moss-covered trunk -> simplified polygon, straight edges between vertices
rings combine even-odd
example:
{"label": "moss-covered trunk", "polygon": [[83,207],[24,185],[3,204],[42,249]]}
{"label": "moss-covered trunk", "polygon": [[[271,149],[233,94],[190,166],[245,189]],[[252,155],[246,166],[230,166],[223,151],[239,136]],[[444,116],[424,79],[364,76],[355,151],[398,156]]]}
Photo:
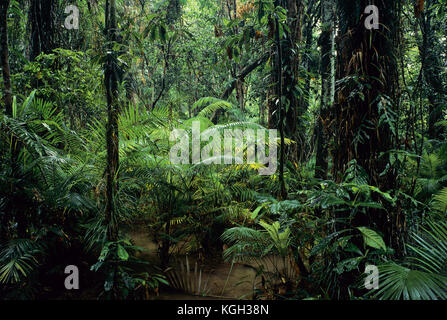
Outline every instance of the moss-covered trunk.
{"label": "moss-covered trunk", "polygon": [[107,112],[108,116],[107,133],[107,160],[106,177],[107,181],[106,192],[106,209],[105,213],[106,223],[108,227],[108,241],[116,241],[118,237],[118,231],[115,202],[118,188],[118,183],[117,183],[119,167],[119,133],[118,122],[119,112],[118,89],[118,81],[117,58],[113,46],[117,39],[116,9],[115,0],[107,0],[106,5],[106,29],[108,48],[107,58],[105,68],[105,84],[107,100]]}
{"label": "moss-covered trunk", "polygon": [[[390,156],[388,152],[394,148],[397,132],[396,123],[397,119],[393,119],[398,81],[395,52],[397,35],[397,25],[399,21],[398,7],[399,1],[378,0],[374,2],[379,10],[380,24],[379,30],[366,28],[365,20],[369,15],[364,13],[366,8],[371,2],[366,0],[356,1],[337,0],[340,17],[340,32],[337,43],[338,48],[337,83],[335,105],[335,121],[334,176],[337,182],[342,181],[344,174],[352,160],[356,160],[357,164],[364,168],[369,177],[368,184],[378,187],[383,191],[392,190],[395,185],[395,174],[390,163]],[[393,222],[386,210],[378,210],[374,209],[365,214],[357,214],[352,221],[352,226],[368,226],[383,233],[388,244],[390,244]]]}

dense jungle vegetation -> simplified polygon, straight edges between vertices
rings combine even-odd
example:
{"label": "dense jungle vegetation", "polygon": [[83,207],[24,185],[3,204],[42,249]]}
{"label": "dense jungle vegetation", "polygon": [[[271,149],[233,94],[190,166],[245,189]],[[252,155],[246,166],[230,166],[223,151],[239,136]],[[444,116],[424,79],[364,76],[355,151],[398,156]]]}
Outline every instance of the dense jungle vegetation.
{"label": "dense jungle vegetation", "polygon": [[[0,0],[1,87],[0,132],[0,298],[5,299],[169,299],[181,296],[192,299],[213,298],[320,300],[447,300],[447,0]],[[171,159],[175,128],[190,133],[195,122],[203,133],[266,128],[279,132],[266,151],[271,155],[277,150],[277,171],[272,175],[260,175],[263,163],[249,162],[247,137],[233,136],[242,158],[210,163],[174,164]],[[77,266],[80,290],[66,290],[66,266]],[[372,286],[368,277],[378,270],[378,286]]]}

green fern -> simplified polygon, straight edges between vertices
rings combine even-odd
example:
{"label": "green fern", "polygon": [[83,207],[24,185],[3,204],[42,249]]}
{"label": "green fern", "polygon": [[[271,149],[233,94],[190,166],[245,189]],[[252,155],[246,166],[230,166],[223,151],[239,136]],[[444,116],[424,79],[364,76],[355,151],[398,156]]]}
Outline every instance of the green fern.
{"label": "green fern", "polygon": [[201,110],[198,114],[198,116],[203,117],[211,117],[216,111],[220,109],[229,110],[235,108],[235,106],[229,102],[227,101],[216,98],[210,97],[205,97],[200,99],[193,105],[192,110],[193,112],[197,109],[201,109]]}

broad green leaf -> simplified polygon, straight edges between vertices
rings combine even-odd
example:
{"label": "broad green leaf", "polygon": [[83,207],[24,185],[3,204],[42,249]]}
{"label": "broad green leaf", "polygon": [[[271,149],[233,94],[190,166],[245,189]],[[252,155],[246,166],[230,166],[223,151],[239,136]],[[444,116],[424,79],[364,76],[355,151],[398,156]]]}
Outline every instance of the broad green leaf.
{"label": "broad green leaf", "polygon": [[384,241],[382,237],[376,232],[368,228],[364,227],[358,227],[357,229],[362,233],[365,244],[373,248],[386,250],[386,246]]}
{"label": "broad green leaf", "polygon": [[118,246],[117,252],[120,259],[124,261],[127,261],[129,257],[129,254],[128,253],[123,246],[119,245]]}

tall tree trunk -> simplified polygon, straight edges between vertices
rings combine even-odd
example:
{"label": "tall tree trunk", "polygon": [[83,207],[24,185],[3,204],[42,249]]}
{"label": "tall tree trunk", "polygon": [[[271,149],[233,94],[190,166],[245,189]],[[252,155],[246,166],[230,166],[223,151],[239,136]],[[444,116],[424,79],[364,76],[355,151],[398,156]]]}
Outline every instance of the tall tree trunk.
{"label": "tall tree trunk", "polygon": [[5,108],[5,113],[10,116],[12,115],[12,105],[13,101],[12,92],[10,70],[9,60],[8,37],[7,17],[7,13],[10,1],[8,0],[3,0],[0,4],[0,34],[1,56],[1,62],[3,78],[4,90],[4,97],[3,97]]}
{"label": "tall tree trunk", "polygon": [[265,107],[267,103],[268,99],[266,90],[261,93],[260,104],[259,102],[260,108],[260,118],[259,116],[260,125],[263,126],[265,125]]}
{"label": "tall tree trunk", "polygon": [[427,88],[427,95],[429,102],[428,133],[428,137],[431,139],[441,139],[442,127],[435,124],[443,119],[443,107],[447,101],[447,90],[445,85],[445,81],[442,77],[443,61],[441,60],[442,54],[438,49],[440,41],[435,32],[434,22],[432,20],[434,14],[432,6],[434,4],[432,0],[427,0],[425,4],[425,12],[421,12],[419,20],[422,32],[422,43],[419,47],[422,65],[423,78]]}
{"label": "tall tree trunk", "polygon": [[[284,99],[284,103],[280,102],[285,110],[284,114],[285,122],[284,128],[285,136],[297,142],[289,147],[287,151],[289,161],[297,163],[301,160],[300,155],[303,147],[300,143],[303,139],[302,125],[299,124],[299,120],[304,112],[300,107],[298,95],[296,88],[299,82],[299,71],[301,61],[299,51],[297,44],[301,42],[302,36],[302,32],[303,4],[301,0],[275,0],[275,6],[280,6],[287,10],[287,23],[289,31],[284,29],[284,38],[280,39],[281,51],[281,59],[276,58],[278,54],[277,50],[271,50],[271,59],[273,66],[271,76],[271,83],[273,84],[269,90],[269,128],[279,128],[279,119],[280,113],[278,99],[280,88]],[[276,29],[274,21],[270,21],[270,26],[271,32]],[[281,81],[281,89],[277,84]],[[283,78],[280,79],[280,73]],[[278,71],[282,68],[281,72]]]}
{"label": "tall tree trunk", "polygon": [[[305,131],[306,125],[303,120],[303,116],[307,111],[309,107],[309,99],[311,92],[311,82],[312,60],[311,55],[314,38],[313,33],[317,20],[317,12],[318,6],[316,6],[317,0],[310,0],[306,1],[302,0],[297,6],[302,9],[300,10],[298,19],[302,19],[302,37],[304,40],[304,49],[299,61],[301,65],[298,71],[298,78],[301,82],[300,86],[302,87],[298,96],[298,100],[297,139],[297,144],[298,160],[301,162],[305,162],[313,149],[313,141],[308,145]],[[305,6],[302,4],[306,2]]]}
{"label": "tall tree trunk", "polygon": [[236,97],[239,103],[240,110],[243,112],[245,111],[245,97],[244,88],[244,84],[243,80],[237,79],[236,82]]}
{"label": "tall tree trunk", "polygon": [[[302,92],[299,96],[298,108],[299,112],[298,125],[298,133],[297,135],[298,139],[297,144],[301,147],[297,149],[298,154],[298,158],[301,162],[306,161],[307,156],[309,155],[309,151],[312,150],[312,145],[308,146],[306,142],[305,128],[306,126],[302,119],[303,114],[308,110],[310,93],[311,93],[311,59],[310,55],[313,43],[313,28],[314,26],[312,18],[306,14],[303,32],[303,37],[305,40],[305,44],[300,71],[299,79],[304,79]],[[308,2],[308,6],[313,6],[313,1]],[[308,7],[307,13],[309,13],[311,7]]]}
{"label": "tall tree trunk", "polygon": [[285,200],[287,197],[287,192],[285,184],[284,176],[285,154],[285,115],[283,103],[283,59],[282,42],[280,36],[279,25],[279,21],[278,17],[275,17],[275,32],[276,54],[276,68],[277,80],[276,84],[277,100],[277,113],[279,113],[279,122],[280,144],[280,152],[279,175],[279,182],[280,186],[279,193],[279,198]]}
{"label": "tall tree trunk", "polygon": [[[290,39],[285,53],[290,59],[290,72],[285,76],[286,88],[286,98],[289,103],[289,107],[287,111],[287,132],[296,143],[291,146],[289,153],[289,159],[296,163],[304,161],[305,147],[305,126],[302,121],[302,117],[306,111],[307,107],[306,99],[301,94],[301,98],[297,88],[300,77],[300,66],[302,61],[298,45],[302,42],[304,6],[303,0],[288,0],[288,15],[290,30]],[[289,63],[286,58],[285,64]],[[311,40],[312,35],[309,36]]]}
{"label": "tall tree trunk", "polygon": [[29,15],[29,19],[31,27],[30,52],[30,60],[34,61],[36,57],[42,53],[50,53],[55,47],[54,39],[55,31],[54,21],[55,21],[54,13],[56,6],[55,0],[31,0]]}
{"label": "tall tree trunk", "polygon": [[321,73],[322,85],[320,113],[317,122],[316,134],[317,138],[316,155],[316,166],[315,177],[323,179],[327,179],[328,167],[328,152],[329,132],[330,112],[334,103],[335,81],[335,14],[334,10],[335,4],[334,0],[321,0],[321,8],[322,32],[319,41],[321,48]]}
{"label": "tall tree trunk", "polygon": [[117,39],[116,8],[115,0],[106,0],[106,31],[108,46],[108,51],[105,69],[105,82],[107,101],[108,120],[107,129],[107,160],[106,177],[107,181],[106,194],[107,195],[105,217],[108,228],[107,236],[109,241],[116,241],[118,237],[118,231],[115,202],[114,202],[117,194],[118,186],[117,182],[119,167],[119,137],[118,122],[119,112],[118,89],[118,82],[117,57],[113,46]]}
{"label": "tall tree trunk", "polygon": [[[14,212],[14,218],[17,223],[17,236],[20,238],[26,238],[27,234],[28,224],[27,214],[26,213],[28,209],[22,198],[24,191],[22,186],[24,185],[16,182],[21,180],[21,172],[18,160],[19,153],[22,146],[21,144],[15,136],[11,136],[11,150],[10,165],[12,170],[9,189],[11,193],[10,196],[9,203],[12,207],[6,212]],[[0,4],[0,33],[1,55],[1,62],[4,86],[4,93],[5,115],[12,116],[13,112],[12,108],[13,100],[10,70],[9,60],[8,37],[7,13],[10,2],[9,0],[3,0]],[[11,217],[7,217],[7,222]]]}
{"label": "tall tree trunk", "polygon": [[[336,128],[336,142],[334,158],[334,176],[338,182],[343,181],[343,176],[351,161],[355,159],[359,165],[365,169],[369,177],[368,184],[376,186],[385,191],[392,189],[395,184],[395,176],[391,166],[388,152],[393,148],[394,132],[392,128],[394,124],[384,122],[380,119],[384,113],[394,108],[395,97],[397,82],[397,71],[395,55],[395,40],[397,36],[398,11],[399,1],[379,0],[374,2],[380,12],[380,30],[368,30],[365,26],[366,14],[363,13],[371,1],[367,0],[352,1],[338,0],[338,6],[340,14],[340,34],[338,38],[338,54],[337,79],[340,84],[337,88],[335,106]],[[368,214],[357,214],[352,222],[352,226],[368,226],[384,233],[387,244],[391,244],[391,225],[388,215],[385,210],[370,210]]]}
{"label": "tall tree trunk", "polygon": [[[5,108],[5,114],[11,117],[12,113],[12,92],[10,76],[9,58],[8,39],[7,17],[7,13],[9,5],[10,0],[5,0],[0,3],[0,30],[1,62],[2,71],[4,88],[3,89],[3,100]],[[9,223],[10,217],[8,213],[0,217],[0,244],[9,239],[6,231]]]}

